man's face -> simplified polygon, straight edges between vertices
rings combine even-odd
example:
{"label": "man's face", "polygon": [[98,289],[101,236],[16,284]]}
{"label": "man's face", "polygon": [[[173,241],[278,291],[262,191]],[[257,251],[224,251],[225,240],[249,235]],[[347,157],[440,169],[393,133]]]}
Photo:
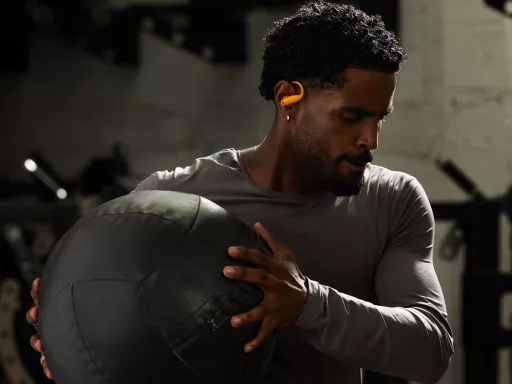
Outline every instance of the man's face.
{"label": "man's face", "polygon": [[376,149],[378,144],[378,137],[384,117],[391,113],[393,98],[396,86],[396,75],[359,69],[346,69],[345,74],[345,82],[342,90],[325,90],[309,93],[297,113],[297,127],[293,131],[292,136],[294,151],[301,165],[318,177],[320,183],[338,196],[349,196],[357,194],[362,190],[364,171],[366,167],[373,159],[372,151]]}

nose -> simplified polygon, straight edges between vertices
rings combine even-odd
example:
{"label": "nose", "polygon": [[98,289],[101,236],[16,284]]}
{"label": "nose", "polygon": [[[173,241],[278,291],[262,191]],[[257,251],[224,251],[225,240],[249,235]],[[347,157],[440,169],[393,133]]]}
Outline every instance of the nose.
{"label": "nose", "polygon": [[375,150],[378,145],[378,139],[380,128],[380,123],[374,124],[376,123],[370,123],[363,126],[357,141],[357,148],[365,148],[371,150]]}

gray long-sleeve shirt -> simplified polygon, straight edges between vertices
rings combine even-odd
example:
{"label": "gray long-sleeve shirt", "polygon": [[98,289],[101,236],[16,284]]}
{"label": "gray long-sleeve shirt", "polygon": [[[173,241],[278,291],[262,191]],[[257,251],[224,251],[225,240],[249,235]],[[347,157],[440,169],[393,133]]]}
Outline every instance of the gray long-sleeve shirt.
{"label": "gray long-sleeve shirt", "polygon": [[327,192],[305,195],[288,195],[255,186],[247,176],[236,150],[229,149],[197,160],[187,167],[155,173],[138,185],[137,190],[172,190],[200,195],[215,202],[251,226],[258,220],[282,243],[293,251],[300,269],[307,278],[308,296],[306,305],[295,326],[279,333],[276,349],[266,383],[293,384],[360,384],[362,380],[361,369],[367,369],[426,384],[437,382],[444,373],[453,353],[453,336],[448,320],[442,291],[433,266],[434,219],[428,199],[419,182],[409,175],[372,165],[365,172],[365,188],[358,196],[338,197]]}

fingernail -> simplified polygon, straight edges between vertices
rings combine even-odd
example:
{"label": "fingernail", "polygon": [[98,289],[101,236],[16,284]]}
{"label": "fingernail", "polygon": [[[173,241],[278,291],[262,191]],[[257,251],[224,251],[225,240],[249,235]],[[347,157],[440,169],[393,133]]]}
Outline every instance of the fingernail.
{"label": "fingernail", "polygon": [[241,318],[237,317],[234,317],[232,321],[233,326],[236,327],[240,325],[241,325],[242,321]]}
{"label": "fingernail", "polygon": [[235,247],[230,247],[228,251],[231,256],[237,256],[239,253],[239,249]]}
{"label": "fingernail", "polygon": [[225,268],[224,272],[226,276],[233,276],[235,274],[235,270],[233,268],[229,267],[228,267],[226,268]]}
{"label": "fingernail", "polygon": [[244,349],[246,353],[248,353],[252,351],[253,349],[253,347],[249,345],[248,347],[247,345]]}

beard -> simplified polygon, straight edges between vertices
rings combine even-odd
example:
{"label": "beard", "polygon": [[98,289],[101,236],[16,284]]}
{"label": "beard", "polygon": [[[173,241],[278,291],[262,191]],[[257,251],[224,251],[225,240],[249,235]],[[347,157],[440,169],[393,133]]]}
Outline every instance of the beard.
{"label": "beard", "polygon": [[340,176],[328,178],[326,181],[327,187],[331,193],[337,196],[341,196],[346,197],[358,195],[363,189],[364,185],[364,172],[351,172],[348,176],[344,177],[340,177]]}
{"label": "beard", "polygon": [[373,155],[371,151],[367,150],[356,156],[342,155],[334,159],[329,155],[326,149],[320,146],[315,136],[315,132],[312,126],[310,119],[305,119],[303,123],[298,127],[294,135],[294,149],[297,159],[307,172],[317,177],[319,189],[325,189],[337,196],[341,196],[346,197],[358,195],[363,189],[364,185],[364,171],[360,172],[352,171],[343,176],[338,173],[337,170],[341,162],[345,161],[359,163],[369,163],[373,161]]}
{"label": "beard", "polygon": [[[338,175],[328,178],[329,190],[337,196],[353,196],[359,194],[362,190],[364,186],[364,171],[361,172],[351,171],[347,176],[343,177]],[[373,154],[370,150],[365,150],[357,156],[342,155],[335,159],[334,164],[334,169],[337,169],[341,162],[345,161],[360,164],[373,162]]]}

